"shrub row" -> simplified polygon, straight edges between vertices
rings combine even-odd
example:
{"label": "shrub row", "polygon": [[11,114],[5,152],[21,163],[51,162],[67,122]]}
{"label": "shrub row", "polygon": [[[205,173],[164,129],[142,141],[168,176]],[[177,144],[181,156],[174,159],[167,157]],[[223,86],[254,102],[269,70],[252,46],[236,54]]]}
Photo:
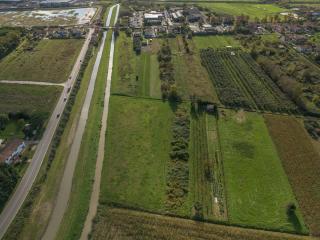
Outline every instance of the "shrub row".
{"label": "shrub row", "polygon": [[175,117],[173,121],[172,128],[173,139],[171,143],[171,149],[170,156],[171,160],[169,164],[167,179],[167,190],[166,192],[167,196],[166,207],[167,211],[171,212],[182,206],[188,193],[188,189],[189,171],[188,164],[189,156],[188,147],[190,131],[190,117],[188,108],[180,103],[175,113]]}

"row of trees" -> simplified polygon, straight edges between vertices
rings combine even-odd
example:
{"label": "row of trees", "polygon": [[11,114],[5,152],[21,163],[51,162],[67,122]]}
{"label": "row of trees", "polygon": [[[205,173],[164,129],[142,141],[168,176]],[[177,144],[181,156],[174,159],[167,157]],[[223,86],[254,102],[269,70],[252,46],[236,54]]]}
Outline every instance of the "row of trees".
{"label": "row of trees", "polygon": [[172,54],[168,41],[168,39],[162,46],[158,53],[158,57],[160,72],[161,86],[162,98],[164,99],[168,99],[174,101],[176,101],[181,100],[180,99],[177,92],[177,88],[175,84],[174,72],[174,68],[172,62]]}
{"label": "row of trees", "polygon": [[19,175],[17,171],[13,166],[5,164],[0,164],[0,211],[4,208],[5,204],[10,196],[16,185],[18,181],[19,177]]}

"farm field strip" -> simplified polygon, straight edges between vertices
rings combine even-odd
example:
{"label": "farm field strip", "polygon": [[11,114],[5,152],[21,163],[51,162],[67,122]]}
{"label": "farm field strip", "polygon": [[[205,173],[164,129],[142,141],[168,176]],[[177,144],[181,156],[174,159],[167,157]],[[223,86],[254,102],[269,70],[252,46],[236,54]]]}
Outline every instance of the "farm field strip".
{"label": "farm field strip", "polygon": [[[269,77],[264,74],[259,67],[255,64],[253,59],[247,54],[236,49],[232,50],[221,50],[215,51],[211,49],[201,50],[201,54],[203,61],[209,72],[214,84],[218,90],[220,99],[222,103],[229,107],[239,106],[249,110],[256,110],[261,111],[294,114],[298,113],[297,107],[288,99],[272,81]],[[241,91],[236,93],[236,90]]]}
{"label": "farm field strip", "polygon": [[212,180],[213,182],[212,187],[213,187],[212,191],[214,195],[214,204],[216,204],[215,216],[217,216],[221,220],[228,220],[227,211],[226,195],[225,186],[225,179],[223,167],[223,161],[219,135],[218,120],[212,115],[207,114],[206,117],[207,130],[208,148],[208,155],[211,160],[212,165],[213,169]]}
{"label": "farm field strip", "polygon": [[295,194],[306,223],[309,228],[312,235],[319,236],[320,234],[320,180],[319,182],[320,174],[320,156],[313,146],[310,138],[299,120],[292,117],[284,116],[266,115],[263,116],[266,120],[267,126],[275,144],[281,159],[284,169],[287,174],[290,183]]}
{"label": "farm field strip", "polygon": [[314,240],[313,238],[305,236],[300,236],[289,234],[265,231],[247,229],[243,228],[219,225],[172,217],[141,212],[132,210],[118,208],[100,207],[94,226],[92,234],[92,239],[104,239],[108,240],[119,239],[138,239],[142,240],[159,239],[182,240],[267,240]]}

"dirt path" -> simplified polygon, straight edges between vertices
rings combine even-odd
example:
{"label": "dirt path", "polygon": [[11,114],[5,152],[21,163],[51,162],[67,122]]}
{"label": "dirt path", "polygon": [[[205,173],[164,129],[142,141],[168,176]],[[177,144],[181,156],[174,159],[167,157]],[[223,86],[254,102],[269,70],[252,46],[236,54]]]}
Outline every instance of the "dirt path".
{"label": "dirt path", "polygon": [[53,86],[60,86],[64,87],[65,85],[65,83],[58,83],[44,82],[28,81],[21,81],[5,80],[0,80],[0,83],[13,84],[31,85],[36,85]]}
{"label": "dirt path", "polygon": [[[84,240],[88,239],[88,236],[91,231],[92,225],[92,221],[96,214],[99,200],[100,189],[101,175],[104,157],[105,149],[105,138],[107,125],[107,121],[109,108],[109,104],[111,85],[113,62],[115,42],[114,33],[112,33],[112,39],[111,43],[109,60],[107,80],[105,92],[104,105],[100,134],[98,152],[96,164],[94,182],[90,202],[89,209],[80,239]],[[117,6],[115,20],[115,24],[117,21],[120,7],[119,3],[113,7]]]}

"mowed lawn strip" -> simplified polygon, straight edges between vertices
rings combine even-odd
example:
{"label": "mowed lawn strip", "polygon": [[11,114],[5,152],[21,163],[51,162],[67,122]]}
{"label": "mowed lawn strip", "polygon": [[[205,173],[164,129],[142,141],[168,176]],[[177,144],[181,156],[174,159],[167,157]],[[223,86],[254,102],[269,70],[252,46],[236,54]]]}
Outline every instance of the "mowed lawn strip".
{"label": "mowed lawn strip", "polygon": [[23,50],[19,47],[13,52],[1,60],[0,61],[0,80],[12,80],[35,81],[48,82],[61,83],[67,81],[70,73],[83,44],[83,40],[77,39],[66,39],[60,40],[42,40],[36,44],[36,46],[31,50]]}
{"label": "mowed lawn strip", "polygon": [[233,36],[196,36],[192,38],[192,39],[195,45],[198,49],[198,50],[203,49],[209,48],[210,47],[214,49],[223,48],[228,46],[235,47],[241,47],[240,42],[236,40]]}
{"label": "mowed lawn strip", "polygon": [[42,86],[30,85],[10,84],[0,83],[0,113],[18,112],[23,111],[29,114],[37,112],[51,113],[56,104],[57,100],[60,96],[60,95],[64,87],[56,86]]}
{"label": "mowed lawn strip", "polygon": [[287,204],[292,203],[297,204],[286,175],[283,169],[275,147],[265,125],[263,117],[255,113],[240,112],[236,113],[234,111],[224,110],[224,114],[220,114],[219,125],[220,137],[225,175],[228,215],[231,224],[241,225],[258,228],[306,233],[307,231],[300,213],[299,207],[296,212],[297,219],[289,219],[287,213]]}
{"label": "mowed lawn strip", "polygon": [[287,174],[292,187],[300,206],[306,223],[310,230],[311,234],[320,236],[320,156],[313,146],[309,136],[300,122],[296,119],[292,117],[268,115],[265,115],[266,122],[270,133],[276,146],[282,161],[282,164]]}
{"label": "mowed lawn strip", "polygon": [[102,175],[100,203],[115,203],[125,206],[138,208],[160,212],[164,209],[164,203],[166,195],[166,169],[168,164],[170,147],[171,134],[171,128],[173,113],[168,103],[157,100],[145,99],[139,99],[131,97],[113,96],[110,99],[110,106],[108,124],[106,139],[106,149]]}

